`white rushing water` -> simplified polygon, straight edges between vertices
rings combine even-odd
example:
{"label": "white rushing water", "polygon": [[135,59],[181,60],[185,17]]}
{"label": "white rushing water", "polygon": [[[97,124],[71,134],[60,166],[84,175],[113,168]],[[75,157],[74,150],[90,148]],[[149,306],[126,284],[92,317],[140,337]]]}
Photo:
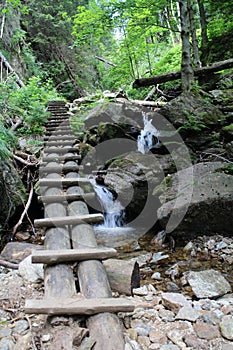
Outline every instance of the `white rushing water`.
{"label": "white rushing water", "polygon": [[124,223],[125,216],[124,209],[119,201],[114,199],[113,193],[106,188],[105,186],[94,183],[93,182],[93,186],[99,200],[103,209],[104,219],[104,223],[98,226],[98,227],[105,228],[113,228],[122,227]]}
{"label": "white rushing water", "polygon": [[147,117],[145,113],[143,117],[144,124],[144,128],[142,129],[137,141],[138,151],[143,154],[145,154],[149,152],[152,148],[157,148],[161,146],[161,144],[158,138],[160,134],[160,133],[152,124],[152,119],[148,120],[148,115]]}

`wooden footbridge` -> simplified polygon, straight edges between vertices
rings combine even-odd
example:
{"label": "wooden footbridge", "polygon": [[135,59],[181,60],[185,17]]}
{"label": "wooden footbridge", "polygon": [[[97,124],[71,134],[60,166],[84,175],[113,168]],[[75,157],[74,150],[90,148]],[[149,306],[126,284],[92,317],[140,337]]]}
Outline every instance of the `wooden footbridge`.
{"label": "wooden footbridge", "polygon": [[[95,341],[94,350],[124,350],[125,346],[122,328],[116,313],[133,311],[134,305],[124,298],[112,298],[112,292],[102,260],[116,256],[117,252],[114,248],[98,247],[92,225],[103,220],[102,214],[90,214],[85,200],[93,198],[94,194],[89,179],[80,175],[81,168],[78,163],[80,158],[77,154],[78,148],[74,146],[76,140],[72,133],[69,117],[64,102],[60,101],[51,101],[48,108],[50,113],[47,126],[46,143],[40,168],[39,190],[41,194],[39,198],[44,203],[44,218],[35,220],[34,226],[46,228],[45,235],[44,250],[35,251],[32,256],[32,263],[45,263],[44,292],[44,298],[40,300],[26,300],[25,309],[26,313],[41,314],[46,314],[50,316],[63,315],[87,315],[86,323],[91,338]],[[60,348],[70,350],[73,348],[68,345]],[[76,290],[77,281],[75,275],[78,275],[78,290]],[[85,191],[87,187],[91,190]]]}

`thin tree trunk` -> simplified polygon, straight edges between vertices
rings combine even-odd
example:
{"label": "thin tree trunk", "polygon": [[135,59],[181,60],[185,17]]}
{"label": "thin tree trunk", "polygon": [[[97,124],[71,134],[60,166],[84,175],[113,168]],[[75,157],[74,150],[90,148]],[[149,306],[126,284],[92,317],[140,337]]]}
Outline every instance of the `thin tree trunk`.
{"label": "thin tree trunk", "polygon": [[201,31],[201,61],[203,65],[203,66],[207,65],[208,60],[207,49],[208,40],[207,29],[207,22],[205,10],[203,2],[203,0],[197,0],[197,5],[198,3],[200,17]]}
{"label": "thin tree trunk", "polygon": [[201,66],[201,65],[198,48],[198,42],[196,34],[196,29],[194,15],[193,6],[193,2],[192,0],[188,0],[188,7],[189,13],[190,27],[192,42],[193,55],[194,67],[196,68],[200,68]]}
{"label": "thin tree trunk", "polygon": [[174,48],[175,46],[175,41],[173,33],[171,28],[170,21],[170,16],[168,7],[165,7],[165,15],[168,29],[169,29],[171,39],[173,46]]}
{"label": "thin tree trunk", "polygon": [[7,71],[7,75],[9,71],[10,72],[14,74],[16,78],[16,81],[20,87],[24,87],[24,83],[23,82],[18,75],[14,70],[3,54],[0,51],[0,59],[3,64],[4,64]]}
{"label": "thin tree trunk", "polygon": [[181,19],[181,30],[182,48],[182,52],[181,73],[181,80],[182,88],[183,92],[187,92],[191,90],[194,80],[194,74],[193,69],[191,63],[190,44],[189,41],[189,32],[188,15],[187,0],[184,0],[179,2],[180,7]]}

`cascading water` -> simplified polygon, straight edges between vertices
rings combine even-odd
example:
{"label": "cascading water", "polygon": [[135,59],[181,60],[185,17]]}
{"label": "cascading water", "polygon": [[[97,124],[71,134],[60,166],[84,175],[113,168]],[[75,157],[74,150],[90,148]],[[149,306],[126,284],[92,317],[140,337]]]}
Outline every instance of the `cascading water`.
{"label": "cascading water", "polygon": [[137,141],[138,151],[143,154],[145,154],[149,152],[152,148],[157,148],[161,146],[161,144],[158,138],[160,134],[160,133],[152,124],[152,119],[148,121],[148,115],[147,117],[145,113],[143,116],[144,126],[143,130],[142,128],[140,135],[138,137]]}
{"label": "cascading water", "polygon": [[118,200],[115,199],[113,193],[107,189],[104,185],[100,185],[96,183],[93,183],[93,186],[99,200],[103,208],[104,216],[104,223],[98,226],[100,228],[113,228],[122,227],[124,223],[125,215],[124,209]]}

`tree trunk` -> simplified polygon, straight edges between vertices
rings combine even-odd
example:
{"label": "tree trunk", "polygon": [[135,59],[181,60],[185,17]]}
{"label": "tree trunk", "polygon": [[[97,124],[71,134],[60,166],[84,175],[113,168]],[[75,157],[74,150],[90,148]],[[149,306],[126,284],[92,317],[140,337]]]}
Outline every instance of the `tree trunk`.
{"label": "tree trunk", "polygon": [[181,30],[182,48],[182,52],[181,73],[181,80],[182,88],[183,92],[187,92],[190,91],[194,82],[194,76],[193,69],[191,63],[190,45],[189,40],[189,32],[188,15],[188,11],[187,4],[188,0],[184,0],[179,2],[180,7],[181,19]]}
{"label": "tree trunk", "polygon": [[196,34],[196,29],[194,15],[193,6],[193,2],[192,0],[188,0],[189,13],[190,27],[192,42],[193,57],[194,65],[195,68],[199,68],[201,67],[201,63],[200,61],[198,47],[198,42]]}
{"label": "tree trunk", "polygon": [[203,0],[197,0],[198,5],[199,9],[200,18],[201,30],[201,61],[203,65],[207,65],[208,60],[207,43],[208,45],[207,27],[207,23],[204,5],[203,2]]}

